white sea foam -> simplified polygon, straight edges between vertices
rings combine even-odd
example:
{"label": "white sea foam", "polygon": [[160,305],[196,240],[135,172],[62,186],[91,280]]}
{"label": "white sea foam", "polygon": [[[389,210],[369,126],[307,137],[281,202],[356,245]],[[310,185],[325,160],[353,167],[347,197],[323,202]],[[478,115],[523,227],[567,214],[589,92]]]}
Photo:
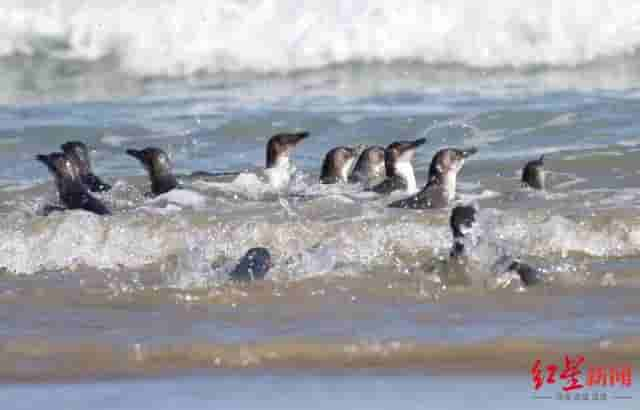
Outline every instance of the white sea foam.
{"label": "white sea foam", "polygon": [[[298,206],[289,204],[294,217],[278,223],[277,218],[253,218],[227,222],[213,218],[207,221],[197,214],[190,215],[183,212],[127,212],[101,217],[82,211],[57,212],[48,217],[34,217],[22,212],[13,212],[0,222],[0,267],[16,273],[32,273],[44,270],[72,270],[78,266],[115,269],[136,268],[150,263],[163,264],[178,254],[180,269],[192,270],[197,263],[197,272],[211,274],[203,261],[214,261],[222,257],[234,262],[251,247],[264,246],[273,251],[275,260],[274,277],[296,279],[335,272],[361,273],[373,266],[384,266],[404,272],[429,259],[420,252],[446,255],[452,243],[446,212],[425,214],[392,209],[379,210],[365,205],[361,215],[328,222],[322,214],[318,219],[309,219],[305,202]],[[637,256],[640,243],[640,226],[634,220],[601,222],[584,220],[576,221],[561,216],[531,217],[487,208],[479,213],[479,225],[485,243],[515,256],[531,255],[558,262],[564,257],[579,254],[592,257]],[[485,252],[483,256],[490,263],[496,257]]]}
{"label": "white sea foam", "polygon": [[355,0],[350,2],[302,0],[226,0],[211,2],[176,2],[172,0],[115,0],[107,2],[95,0],[5,0],[0,7],[0,55],[45,53],[56,58],[70,58],[93,61],[109,56],[117,56],[122,71],[143,75],[161,75],[178,76],[204,72],[247,70],[262,72],[310,69],[354,61],[383,61],[408,60],[429,63],[455,63],[484,68],[538,65],[575,66],[605,57],[632,54],[640,44],[640,4],[632,0],[505,1],[477,2],[462,0],[413,0],[397,3],[380,0]]}
{"label": "white sea foam", "polygon": [[207,200],[205,196],[195,191],[184,189],[174,189],[166,193],[160,195],[148,201],[148,203],[158,205],[165,205],[171,209],[177,206],[192,208],[196,209],[203,208],[205,205]]}
{"label": "white sea foam", "polygon": [[211,182],[203,180],[198,180],[194,181],[194,185],[203,188],[210,188],[217,189],[222,191],[236,194],[251,199],[259,199],[263,197],[267,194],[277,192],[270,185],[260,178],[258,174],[251,172],[241,172],[232,182]]}
{"label": "white sea foam", "polygon": [[123,146],[123,143],[127,143],[133,139],[133,137],[122,136],[116,135],[106,135],[101,138],[101,142],[105,144],[109,145],[113,147],[119,147]]}

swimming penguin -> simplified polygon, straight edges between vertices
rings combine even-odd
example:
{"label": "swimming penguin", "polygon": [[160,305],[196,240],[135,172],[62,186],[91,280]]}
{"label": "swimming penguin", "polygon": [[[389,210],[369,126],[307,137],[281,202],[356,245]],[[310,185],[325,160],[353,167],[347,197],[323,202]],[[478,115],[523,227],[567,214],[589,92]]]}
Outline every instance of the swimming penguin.
{"label": "swimming penguin", "polygon": [[90,191],[95,192],[102,192],[111,190],[111,185],[104,182],[97,176],[93,173],[88,148],[83,142],[77,141],[70,141],[61,145],[61,148],[68,158],[74,161],[79,170],[81,179]]}
{"label": "swimming penguin", "polygon": [[477,148],[473,147],[468,149],[459,149],[449,148],[438,151],[434,156],[430,165],[429,172],[428,181],[425,187],[419,192],[411,197],[393,202],[389,205],[390,207],[414,209],[445,208],[454,198],[456,193],[457,175],[462,168],[466,159],[477,152]]}
{"label": "swimming penguin", "polygon": [[355,149],[348,147],[336,147],[329,151],[326,155],[323,162],[320,179],[321,183],[326,184],[344,183],[348,182],[349,172],[353,163],[355,162],[357,153]]}
{"label": "swimming penguin", "polygon": [[379,184],[368,189],[377,193],[386,195],[399,190],[403,191],[410,195],[417,192],[417,185],[413,168],[412,161],[415,156],[415,152],[418,147],[426,143],[426,139],[422,138],[414,141],[405,141],[395,142],[389,145],[385,150],[385,161],[386,179]]}
{"label": "swimming penguin", "polygon": [[528,187],[539,190],[543,190],[545,181],[544,158],[544,154],[538,159],[527,162],[523,169],[522,174],[522,186]]}
{"label": "swimming penguin", "polygon": [[163,150],[153,147],[149,147],[142,150],[128,149],[127,154],[136,158],[140,161],[148,172],[151,183],[151,194],[156,196],[170,191],[178,186],[178,182],[172,171],[172,166],[168,156]]}
{"label": "swimming penguin", "polygon": [[[282,133],[272,136],[269,140],[266,147],[266,165],[263,174],[269,184],[274,188],[279,190],[287,186],[289,183],[291,175],[295,169],[291,164],[289,160],[289,156],[294,147],[307,137],[310,133],[306,132],[286,133]],[[215,173],[204,171],[195,171],[185,179],[197,180],[213,178],[215,180],[222,177],[227,177],[238,176],[242,172],[221,172]]]}
{"label": "swimming penguin", "polygon": [[[454,264],[463,265],[467,263],[466,258],[470,250],[467,249],[468,237],[476,221],[475,215],[477,211],[473,206],[456,206],[452,211],[450,217],[450,226],[453,237],[453,245],[450,254],[450,263]],[[507,256],[502,256],[493,266],[494,272],[498,274],[508,272],[516,272],[525,286],[531,286],[539,283],[542,279],[542,272],[536,268]]]}
{"label": "swimming penguin", "polygon": [[235,281],[247,281],[264,279],[264,278],[272,266],[271,256],[269,251],[265,248],[261,247],[257,247],[249,250],[240,260],[238,264],[230,274],[230,278]]}
{"label": "swimming penguin", "polygon": [[[83,209],[99,215],[110,215],[111,213],[107,207],[98,199],[92,196],[82,181],[79,170],[75,162],[69,158],[65,153],[55,152],[47,155],[37,155],[36,159],[46,165],[50,172],[54,177],[58,192],[60,201],[65,205],[67,209]],[[53,210],[64,210],[66,208],[51,207],[47,207],[46,214]]]}
{"label": "swimming penguin", "polygon": [[384,161],[385,152],[384,148],[379,146],[371,146],[362,151],[349,177],[349,183],[361,183],[366,187],[370,187],[378,180],[384,178],[385,166],[385,159]]}
{"label": "swimming penguin", "polygon": [[303,140],[309,136],[309,132],[288,133],[283,133],[277,134],[270,138],[267,144],[266,151],[266,164],[265,175],[270,185],[277,189],[281,189],[288,186],[292,172],[296,169],[290,165],[289,156],[292,150]]}

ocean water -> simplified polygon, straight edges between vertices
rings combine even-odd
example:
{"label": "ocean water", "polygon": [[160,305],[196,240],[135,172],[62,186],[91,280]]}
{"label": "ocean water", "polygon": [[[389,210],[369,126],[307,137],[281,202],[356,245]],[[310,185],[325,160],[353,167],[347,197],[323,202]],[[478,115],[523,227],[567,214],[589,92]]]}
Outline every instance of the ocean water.
{"label": "ocean water", "polygon": [[[410,408],[432,401],[462,409],[465,402],[450,395],[458,382],[473,400],[490,408],[537,408],[530,371],[536,359],[562,363],[564,355],[585,355],[586,367],[630,365],[637,371],[640,358],[640,114],[640,6],[633,1],[494,1],[484,5],[468,1],[346,2],[228,0],[187,4],[171,1],[5,1],[0,8],[0,372],[3,408],[46,407],[54,396],[59,407],[72,408],[90,400],[93,408],[136,408],[146,402],[197,409],[211,402],[259,407],[265,399],[285,407],[342,405],[351,408],[375,389],[379,408],[402,400]],[[443,147],[478,147],[459,175],[457,203],[473,203],[479,208],[479,244],[473,252],[477,267],[468,286],[444,286],[441,272],[451,245],[447,210],[413,212],[387,208],[390,199],[377,197],[354,185],[319,185],[321,159],[335,145],[380,145],[425,137],[414,162],[419,187],[425,183],[431,156]],[[56,186],[35,155],[55,151],[67,140],[82,140],[90,147],[95,172],[115,187],[101,197],[115,214],[108,218],[74,210],[42,216],[43,206],[57,202]],[[143,196],[150,186],[143,168],[124,151],[151,145],[167,150],[178,175],[200,170],[244,173],[214,181],[185,181],[185,188],[153,201]],[[258,177],[269,136],[289,130],[308,130],[311,136],[294,150],[295,175],[285,192],[274,191]],[[255,245],[271,249],[274,265],[266,282],[230,284],[228,274],[242,254]],[[505,252],[541,267],[545,284],[526,290],[513,278],[494,275],[488,267]],[[523,164],[544,154],[548,174],[545,192],[524,190],[518,181]],[[608,408],[634,408],[640,400],[636,382],[630,390],[609,388]],[[240,397],[248,384],[257,397]],[[499,399],[503,384],[512,392]],[[547,385],[550,396],[562,389]]]}

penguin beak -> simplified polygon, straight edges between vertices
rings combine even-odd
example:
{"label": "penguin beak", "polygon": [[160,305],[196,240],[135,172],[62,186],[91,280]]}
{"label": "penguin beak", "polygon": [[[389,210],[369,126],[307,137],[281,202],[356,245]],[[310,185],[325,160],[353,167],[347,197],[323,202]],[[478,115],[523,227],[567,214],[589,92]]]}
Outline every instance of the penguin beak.
{"label": "penguin beak", "polygon": [[43,163],[48,169],[53,170],[56,168],[52,158],[50,155],[46,155],[40,154],[35,157],[35,159]]}
{"label": "penguin beak", "polygon": [[289,139],[288,143],[293,145],[294,147],[309,136],[309,132],[305,131],[303,132],[293,133],[289,135]]}
{"label": "penguin beak", "polygon": [[141,150],[129,149],[125,152],[129,155],[141,161],[143,161],[143,153]]}
{"label": "penguin beak", "polygon": [[479,150],[475,147],[470,147],[472,148],[461,150],[460,149],[461,156],[466,159],[467,158],[477,153],[478,151]]}
{"label": "penguin beak", "polygon": [[426,143],[426,138],[422,138],[411,142],[403,143],[399,149],[401,153],[401,154],[410,153],[411,156],[415,155],[415,152],[418,147]]}
{"label": "penguin beak", "polygon": [[49,171],[55,173],[56,171],[56,167],[51,156],[47,155],[39,154],[34,158],[38,161],[42,163],[46,166]]}
{"label": "penguin beak", "polygon": [[50,160],[48,155],[46,155],[40,154],[36,156],[35,159],[43,163],[48,166],[50,165]]}
{"label": "penguin beak", "polygon": [[416,140],[411,143],[411,147],[415,149],[416,148],[420,146],[425,144],[427,140],[425,139],[427,138],[421,138],[417,140]]}

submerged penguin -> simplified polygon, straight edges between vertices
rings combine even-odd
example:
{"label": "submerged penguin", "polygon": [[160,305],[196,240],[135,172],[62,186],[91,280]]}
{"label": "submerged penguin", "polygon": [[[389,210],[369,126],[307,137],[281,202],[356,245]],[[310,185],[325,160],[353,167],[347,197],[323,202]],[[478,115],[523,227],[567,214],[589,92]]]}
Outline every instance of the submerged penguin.
{"label": "submerged penguin", "polygon": [[385,150],[385,161],[386,179],[378,185],[373,186],[370,190],[379,194],[388,195],[395,191],[403,191],[407,194],[414,194],[417,190],[417,185],[412,162],[415,156],[416,149],[420,146],[426,143],[426,139],[422,138],[414,141],[405,141],[395,142],[389,145]]}
{"label": "submerged penguin", "polygon": [[[467,264],[467,256],[471,249],[467,249],[468,240],[468,236],[476,222],[476,209],[472,206],[457,206],[451,211],[450,222],[450,226],[453,237],[453,244],[450,253],[450,263],[453,265],[463,265]],[[540,283],[542,279],[542,272],[536,268],[507,256],[502,256],[493,266],[494,271],[498,274],[508,272],[516,272],[525,286],[531,286]]]}
{"label": "submerged penguin", "polygon": [[149,147],[142,150],[128,149],[127,154],[139,160],[148,172],[151,183],[151,194],[155,196],[168,192],[179,186],[177,179],[172,171],[172,166],[168,155],[161,149],[153,147]]}
{"label": "submerged penguin", "polygon": [[466,159],[477,152],[477,148],[473,147],[468,149],[461,149],[449,148],[438,151],[434,156],[430,165],[429,172],[428,181],[425,187],[418,193],[408,198],[393,202],[388,206],[397,208],[418,209],[443,208],[448,206],[455,197],[457,181],[457,176],[464,164]]}
{"label": "submerged penguin", "polygon": [[249,250],[240,260],[238,264],[230,274],[230,278],[235,281],[247,281],[264,279],[266,275],[272,266],[271,256],[269,251],[265,248],[261,247],[257,247]]}
{"label": "submerged penguin", "polygon": [[378,146],[371,146],[362,151],[349,177],[348,181],[351,183],[360,183],[367,187],[371,187],[377,181],[385,177],[385,148]]}
{"label": "submerged penguin", "polygon": [[355,149],[343,146],[334,148],[327,153],[324,159],[322,166],[320,179],[321,183],[326,184],[344,183],[348,182],[349,174],[351,167],[355,161],[357,153]]}
{"label": "submerged penguin", "polygon": [[49,171],[54,177],[60,200],[66,208],[52,207],[45,208],[45,215],[55,210],[74,209],[82,209],[100,215],[110,215],[111,213],[107,207],[98,199],[92,196],[82,181],[80,171],[75,162],[63,153],[56,152],[46,155],[37,155],[36,159],[46,165]]}
{"label": "submerged penguin", "polygon": [[544,156],[543,154],[539,159],[527,162],[523,169],[522,173],[522,177],[521,181],[523,186],[538,190],[543,190],[545,183]]}
{"label": "submerged penguin", "polygon": [[77,141],[70,141],[61,145],[61,148],[68,158],[74,161],[80,173],[80,178],[90,191],[95,192],[102,192],[111,190],[111,185],[104,182],[96,175],[93,172],[88,148],[83,142]]}

